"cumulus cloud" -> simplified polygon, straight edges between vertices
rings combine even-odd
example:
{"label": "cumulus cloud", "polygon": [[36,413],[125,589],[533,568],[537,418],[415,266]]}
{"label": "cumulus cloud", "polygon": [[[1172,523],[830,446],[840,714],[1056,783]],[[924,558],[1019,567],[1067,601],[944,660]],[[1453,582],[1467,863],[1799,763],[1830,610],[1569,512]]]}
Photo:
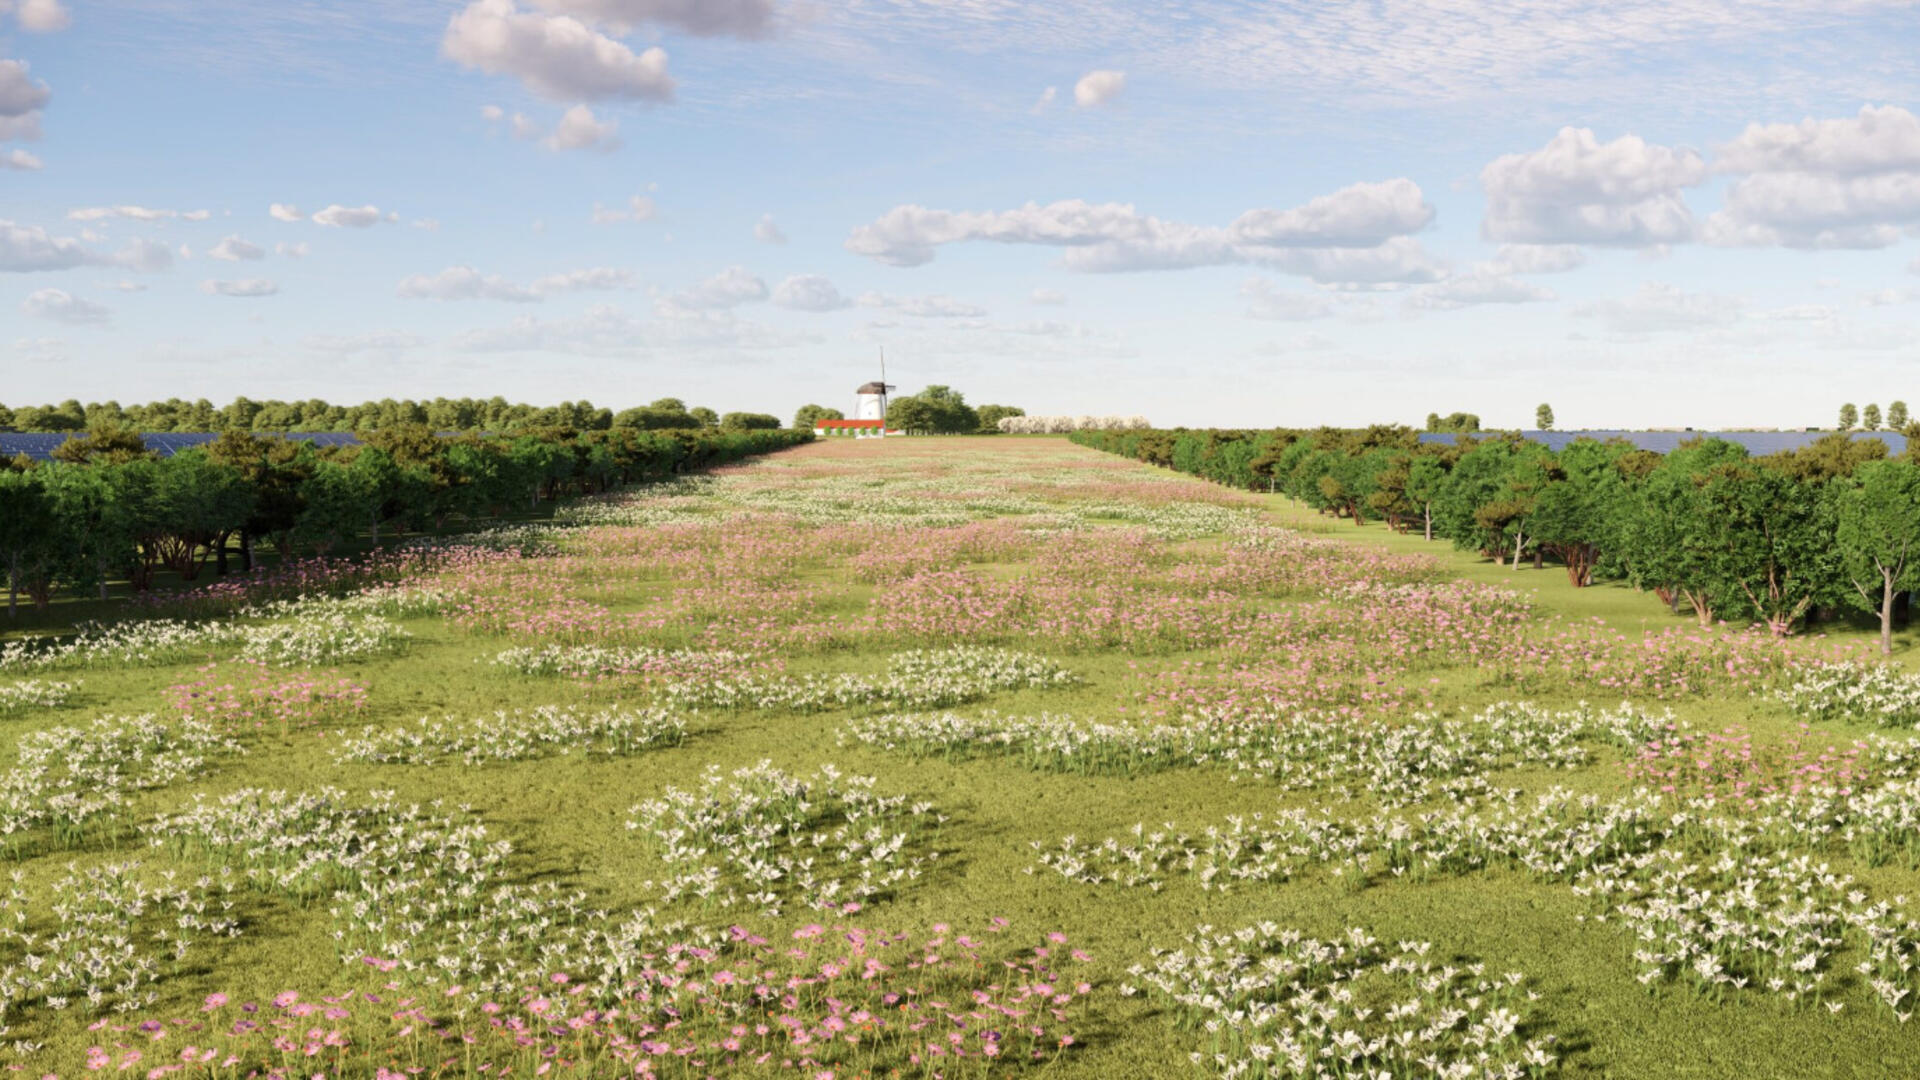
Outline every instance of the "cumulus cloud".
{"label": "cumulus cloud", "polygon": [[1550,289],[1513,277],[1505,267],[1497,264],[1481,264],[1419,289],[1408,300],[1413,307],[1431,310],[1449,310],[1484,304],[1514,304],[1555,300],[1556,294]]}
{"label": "cumulus cloud", "polygon": [[37,171],[43,167],[43,162],[38,156],[17,148],[0,155],[0,169],[4,169],[20,171]]}
{"label": "cumulus cloud", "polygon": [[1709,242],[1726,245],[1776,245],[1799,248],[1882,248],[1900,242],[1905,230],[1920,224],[1920,117],[1896,106],[1868,106],[1852,117],[1824,120],[1806,119],[1797,124],[1751,125],[1738,137],[1719,148],[1716,164],[1721,171],[1744,175],[1729,187],[1724,208],[1709,218],[1706,231]]}
{"label": "cumulus cloud", "polygon": [[852,305],[853,301],[846,297],[826,277],[815,274],[803,274],[788,277],[773,290],[771,299],[776,305],[793,310],[812,312],[824,312],[844,309]]}
{"label": "cumulus cloud", "polygon": [[41,135],[40,123],[42,112],[51,99],[51,91],[47,84],[32,79],[26,61],[6,59],[0,61],[0,140],[15,139],[36,139]]}
{"label": "cumulus cloud", "polygon": [[1739,317],[1743,305],[1737,298],[1715,294],[1689,293],[1669,284],[1648,282],[1628,297],[1582,304],[1574,310],[1577,316],[1599,319],[1608,330],[1616,333],[1634,335],[1699,329],[1730,324]]}
{"label": "cumulus cloud", "polygon": [[105,207],[89,207],[70,210],[66,215],[69,220],[92,222],[111,219],[120,219],[144,222],[153,222],[177,219],[197,222],[207,220],[212,215],[207,210],[182,211],[133,205],[118,205]]}
{"label": "cumulus cloud", "polygon": [[1246,311],[1247,317],[1278,321],[1310,321],[1333,315],[1333,305],[1326,297],[1314,294],[1282,291],[1266,278],[1252,277],[1243,282],[1239,294],[1249,302]]}
{"label": "cumulus cloud", "polygon": [[141,272],[158,272],[169,268],[173,263],[173,251],[165,244],[144,238],[134,240],[106,261],[111,264]]}
{"label": "cumulus cloud", "polygon": [[442,40],[442,54],[467,68],[513,76],[537,96],[560,103],[617,99],[665,102],[673,99],[675,84],[668,72],[668,55],[656,45],[637,55],[627,45],[596,31],[574,17],[519,12],[511,0],[478,0],[451,18]]}
{"label": "cumulus cloud", "polygon": [[699,36],[729,36],[751,39],[765,37],[772,31],[775,12],[773,0],[533,0],[535,6],[547,11],[608,25],[621,31],[645,24],[656,23]]}
{"label": "cumulus cloud", "polygon": [[618,289],[630,287],[632,283],[632,274],[629,270],[607,267],[597,267],[546,275],[535,280],[531,287],[537,294],[544,295],[571,292]]}
{"label": "cumulus cloud", "polygon": [[256,261],[264,258],[266,254],[265,249],[236,235],[228,235],[206,253],[210,258],[226,261]]}
{"label": "cumulus cloud", "polygon": [[1481,230],[1487,239],[1522,244],[1587,244],[1607,246],[1641,247],[1687,241],[1693,238],[1697,226],[1680,190],[1703,182],[1709,174],[1705,160],[1694,150],[1653,145],[1632,134],[1601,144],[1590,129],[1566,127],[1538,151],[1500,156],[1482,170],[1480,179],[1488,203]]}
{"label": "cumulus cloud", "polygon": [[210,295],[218,295],[231,297],[252,298],[271,296],[280,290],[274,281],[263,279],[218,280],[210,279],[202,282],[201,290]]}
{"label": "cumulus cloud", "polygon": [[562,151],[594,148],[604,150],[614,149],[619,145],[617,121],[600,121],[586,105],[575,105],[565,112],[551,134],[541,142],[549,150]]}
{"label": "cumulus cloud", "polygon": [[104,306],[72,295],[60,289],[47,288],[32,292],[21,305],[21,311],[26,315],[72,325],[105,325],[111,321],[111,311]]}
{"label": "cumulus cloud", "polygon": [[61,270],[90,265],[116,266],[139,271],[156,271],[165,269],[173,263],[172,251],[165,244],[137,238],[117,253],[107,255],[89,248],[78,239],[52,236],[43,227],[22,225],[0,219],[0,272],[28,272]]}
{"label": "cumulus cloud", "polygon": [[598,203],[594,204],[591,220],[596,224],[609,224],[643,222],[653,219],[656,215],[657,209],[654,202],[650,197],[636,194],[630,197],[625,208],[609,208]]}
{"label": "cumulus cloud", "polygon": [[20,0],[17,4],[10,0],[0,0],[0,14],[12,12],[21,29],[34,33],[51,33],[67,29],[71,24],[70,14],[58,0]]}
{"label": "cumulus cloud", "polygon": [[1071,200],[1004,211],[956,212],[905,204],[852,231],[845,248],[893,266],[916,266],[931,261],[940,245],[973,241],[1053,246],[1065,249],[1064,264],[1075,271],[1108,272],[1254,263],[1310,276],[1322,281],[1396,282],[1436,280],[1438,271],[1408,234],[1428,225],[1434,212],[1411,181],[1357,184],[1289,210],[1255,209],[1223,227],[1178,223],[1139,213],[1132,205]]}
{"label": "cumulus cloud", "polygon": [[769,244],[782,245],[787,243],[787,238],[774,219],[771,213],[763,215],[754,228],[754,236],[757,241]]}
{"label": "cumulus cloud", "polygon": [[660,307],[663,314],[709,311],[730,309],[741,304],[766,300],[770,294],[765,282],[742,267],[733,266],[698,284],[674,294],[662,302]]}
{"label": "cumulus cloud", "polygon": [[1115,70],[1096,70],[1088,73],[1078,80],[1074,89],[1075,102],[1079,107],[1088,108],[1103,105],[1112,101],[1125,89],[1126,73]]}
{"label": "cumulus cloud", "polygon": [[284,222],[300,222],[306,220],[306,215],[295,206],[288,204],[275,203],[270,205],[269,212],[270,216]]}
{"label": "cumulus cloud", "polygon": [[335,204],[315,213],[309,219],[320,226],[331,227],[368,228],[381,222],[381,214],[377,207],[370,205],[351,207]]}

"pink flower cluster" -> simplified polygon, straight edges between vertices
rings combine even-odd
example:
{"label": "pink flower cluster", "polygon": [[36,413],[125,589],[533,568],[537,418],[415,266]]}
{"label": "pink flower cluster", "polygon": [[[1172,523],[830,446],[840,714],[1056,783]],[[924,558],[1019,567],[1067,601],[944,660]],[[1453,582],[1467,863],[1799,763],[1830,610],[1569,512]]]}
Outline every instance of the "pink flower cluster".
{"label": "pink flower cluster", "polygon": [[257,661],[236,660],[224,665],[216,663],[200,668],[197,681],[167,687],[166,700],[184,717],[231,729],[277,727],[282,735],[298,729],[357,720],[366,712],[368,687],[337,673],[277,670]]}

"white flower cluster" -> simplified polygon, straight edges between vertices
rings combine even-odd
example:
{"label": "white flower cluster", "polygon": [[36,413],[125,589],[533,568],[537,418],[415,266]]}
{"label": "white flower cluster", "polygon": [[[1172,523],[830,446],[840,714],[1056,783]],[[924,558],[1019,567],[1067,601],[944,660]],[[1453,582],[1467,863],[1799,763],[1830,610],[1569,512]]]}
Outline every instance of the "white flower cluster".
{"label": "white flower cluster", "polygon": [[412,635],[393,620],[382,615],[335,609],[304,612],[286,621],[234,628],[233,638],[239,645],[240,658],[282,666],[310,666],[398,653],[405,648]]}
{"label": "white flower cluster", "polygon": [[1799,673],[1791,684],[1776,692],[1774,697],[1800,718],[1825,722],[1868,722],[1887,727],[1920,728],[1920,676],[1908,674],[1890,665],[1844,662],[1816,666]]}
{"label": "white flower cluster", "polygon": [[82,685],[81,681],[63,682],[30,679],[18,681],[0,686],[0,717],[7,717],[37,709],[51,709],[63,706]]}
{"label": "white flower cluster", "polygon": [[1145,416],[1023,416],[1005,417],[998,422],[1000,432],[1014,434],[1059,434],[1085,430],[1148,430],[1153,426]]}
{"label": "white flower cluster", "polygon": [[1131,968],[1129,974],[1168,1007],[1179,1027],[1208,1032],[1212,1052],[1192,1052],[1193,1063],[1226,1078],[1286,1077],[1319,1078],[1431,1077],[1440,1080],[1515,1080],[1548,1072],[1556,1062],[1551,1035],[1531,1036],[1531,1004],[1539,995],[1523,990],[1519,973],[1490,976],[1484,966],[1434,960],[1432,943],[1402,940],[1389,947],[1358,927],[1324,942],[1266,921],[1228,934],[1201,925],[1181,949],[1155,952],[1151,963]]}
{"label": "white flower cluster", "polygon": [[544,705],[530,711],[502,710],[467,721],[421,719],[412,726],[395,729],[364,728],[359,736],[343,739],[335,754],[338,760],[374,764],[432,764],[456,758],[468,766],[497,762],[530,760],[578,752],[587,756],[626,756],[652,749],[680,745],[685,739],[685,720],[658,710],[606,709],[589,714],[571,705]]}
{"label": "white flower cluster", "polygon": [[732,675],[756,662],[750,655],[729,650],[703,651],[593,645],[566,646],[553,644],[536,647],[516,647],[500,651],[490,663],[516,674],[538,677],[565,677],[589,679],[629,676],[646,676],[692,678],[718,678]]}
{"label": "white flower cluster", "polygon": [[1084,724],[1045,714],[1037,718],[890,715],[849,722],[842,737],[915,756],[953,759],[988,754],[1009,756],[1035,770],[1121,776],[1175,766],[1213,766],[1274,780],[1290,790],[1329,784],[1350,785],[1390,806],[1420,803],[1439,790],[1456,796],[1485,789],[1483,778],[1494,771],[1524,765],[1569,769],[1591,761],[1590,744],[1633,749],[1678,727],[1671,714],[1648,714],[1625,704],[1614,710],[1548,710],[1532,703],[1498,703],[1474,715],[1453,718],[1419,714],[1400,725],[1356,724],[1344,717],[1309,714],[1242,717],[1233,723],[1139,726]]}
{"label": "white flower cluster", "polygon": [[680,708],[775,709],[798,712],[815,712],[874,705],[914,708],[939,708],[980,700],[996,692],[1067,687],[1078,682],[1077,676],[1044,657],[997,647],[963,646],[936,650],[916,650],[895,654],[888,659],[888,670],[878,675],[843,674],[751,675],[714,679],[687,679],[662,683],[657,691],[664,700]]}
{"label": "white flower cluster", "polygon": [[189,886],[174,885],[171,874],[149,875],[135,862],[73,868],[50,885],[45,903],[35,903],[24,886],[25,875],[17,870],[0,906],[0,1019],[10,1021],[21,1008],[37,1003],[57,1012],[77,1005],[94,1014],[107,1010],[128,1012],[153,1006],[159,995],[152,985],[160,975],[163,960],[173,967],[186,959],[197,940],[237,937],[241,931],[230,899],[235,883],[228,877],[202,877]]}
{"label": "white flower cluster", "polygon": [[648,910],[618,917],[590,908],[585,894],[550,883],[528,886],[507,880],[512,844],[491,838],[484,824],[464,811],[400,804],[392,792],[377,792],[357,804],[336,788],[308,794],[246,789],[156,821],[146,829],[153,845],[205,863],[235,870],[256,889],[301,903],[329,900],[335,949],[341,962],[357,968],[370,963],[409,981],[463,985],[468,995],[507,992],[557,971],[566,971],[600,989],[620,987],[648,963],[644,948],[683,927],[654,924]]}
{"label": "white flower cluster", "polygon": [[666,880],[648,885],[659,890],[662,901],[695,900],[710,906],[756,905],[771,918],[792,901],[809,908],[845,912],[890,895],[916,879],[937,856],[928,834],[946,820],[928,803],[909,804],[906,797],[878,795],[873,778],[845,775],[829,764],[807,778],[788,774],[765,761],[726,775],[711,766],[695,791],[669,787],[662,797],[633,806],[626,826],[674,871]]}
{"label": "white flower cluster", "polygon": [[19,740],[17,764],[0,776],[0,846],[13,847],[35,830],[51,828],[57,845],[73,848],[83,842],[88,825],[118,818],[135,792],[160,788],[201,774],[214,756],[242,752],[239,744],[201,720],[162,721],[150,716],[102,717],[85,726],[63,726],[24,733]]}

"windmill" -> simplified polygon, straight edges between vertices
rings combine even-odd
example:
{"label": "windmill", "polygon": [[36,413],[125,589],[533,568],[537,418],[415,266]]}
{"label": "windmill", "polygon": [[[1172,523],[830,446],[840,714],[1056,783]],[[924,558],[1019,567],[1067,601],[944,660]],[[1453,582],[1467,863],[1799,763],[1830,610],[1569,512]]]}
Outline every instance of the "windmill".
{"label": "windmill", "polygon": [[886,382],[884,348],[880,353],[881,377],[879,381],[866,383],[858,387],[854,420],[864,420],[884,421],[886,417],[889,393],[897,387]]}

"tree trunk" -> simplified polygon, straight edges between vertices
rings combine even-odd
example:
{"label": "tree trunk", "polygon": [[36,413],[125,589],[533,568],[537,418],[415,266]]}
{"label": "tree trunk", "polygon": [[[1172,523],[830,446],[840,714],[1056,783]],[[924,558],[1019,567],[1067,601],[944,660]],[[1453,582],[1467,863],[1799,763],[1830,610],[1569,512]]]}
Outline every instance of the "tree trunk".
{"label": "tree trunk", "polygon": [[1516,528],[1516,541],[1513,554],[1511,569],[1516,570],[1519,568],[1521,556],[1524,546],[1524,533],[1523,529]]}
{"label": "tree trunk", "polygon": [[371,544],[373,548],[378,548],[380,544],[380,523],[377,515],[373,520],[371,526]]}
{"label": "tree trunk", "polygon": [[1425,540],[1431,542],[1433,538],[1431,504],[1427,503],[1424,509],[1424,520]]}
{"label": "tree trunk", "polygon": [[254,568],[252,533],[243,529],[240,533],[240,553],[243,572],[251,573]]}
{"label": "tree trunk", "polygon": [[223,577],[228,574],[228,550],[227,541],[230,533],[220,533],[216,540],[216,576]]}
{"label": "tree trunk", "polygon": [[20,575],[20,569],[21,555],[16,552],[9,557],[9,570],[8,615],[10,621],[17,621],[18,580]]}
{"label": "tree trunk", "polygon": [[1533,557],[1533,568],[1539,570],[1544,568],[1544,552],[1536,546]]}
{"label": "tree trunk", "polygon": [[1894,601],[1893,574],[1891,570],[1883,568],[1881,572],[1883,580],[1883,591],[1880,618],[1881,651],[1883,655],[1890,656],[1892,634]]}

